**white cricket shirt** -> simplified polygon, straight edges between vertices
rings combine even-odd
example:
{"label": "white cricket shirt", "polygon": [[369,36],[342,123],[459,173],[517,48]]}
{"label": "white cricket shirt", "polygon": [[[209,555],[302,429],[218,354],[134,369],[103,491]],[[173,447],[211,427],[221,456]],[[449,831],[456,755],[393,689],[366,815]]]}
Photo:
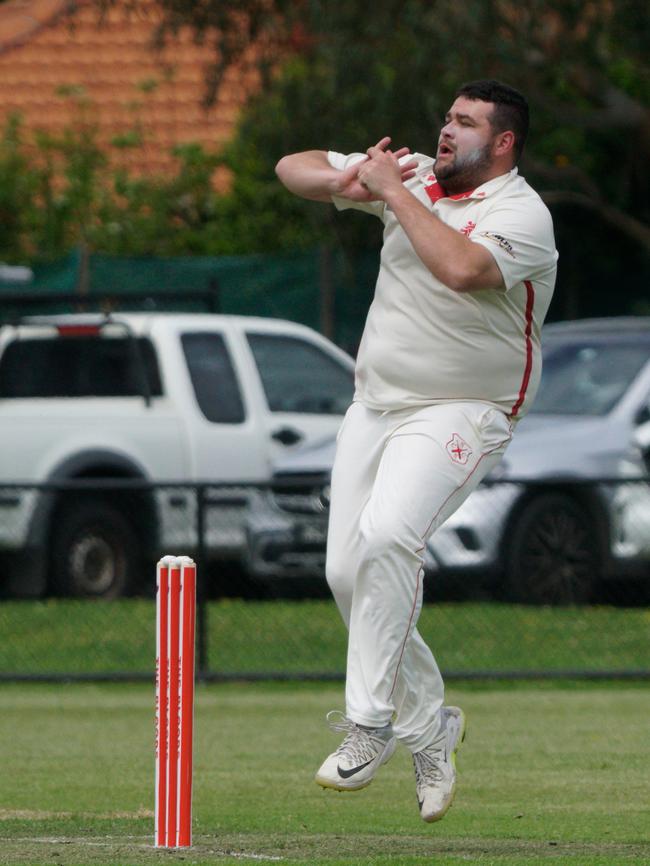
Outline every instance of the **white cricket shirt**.
{"label": "white cricket shirt", "polygon": [[[420,259],[395,216],[385,202],[358,203],[334,197],[338,209],[353,208],[375,214],[383,220],[384,231],[379,273],[357,358],[355,400],[380,411],[416,407],[442,401],[479,400],[492,403],[514,419],[523,416],[533,401],[541,374],[540,330],[550,303],[555,282],[557,257],[551,215],[539,196],[515,169],[467,193],[445,197],[433,174],[433,159],[418,153],[404,158],[419,160],[417,174],[404,185],[443,222],[488,249],[497,262],[506,288],[498,290],[488,289],[462,293],[454,291],[435,278]],[[345,155],[329,151],[329,164],[340,170],[366,157],[361,153]]]}

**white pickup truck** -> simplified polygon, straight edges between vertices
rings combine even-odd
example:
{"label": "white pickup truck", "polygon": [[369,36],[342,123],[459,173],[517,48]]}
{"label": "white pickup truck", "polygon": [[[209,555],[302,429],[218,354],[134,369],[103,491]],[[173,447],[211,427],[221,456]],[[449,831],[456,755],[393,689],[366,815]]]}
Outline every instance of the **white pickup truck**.
{"label": "white pickup truck", "polygon": [[[33,317],[0,328],[0,557],[0,593],[35,597],[47,592],[109,598],[126,592],[141,579],[143,564],[164,552],[193,551],[197,542],[197,500],[195,484],[233,485],[207,489],[203,551],[207,558],[245,561],[244,517],[249,490],[236,484],[269,481],[274,460],[295,445],[309,443],[336,432],[353,392],[353,360],[312,329],[287,321],[197,313],[152,313],[80,314]],[[50,485],[44,493],[32,485]]]}

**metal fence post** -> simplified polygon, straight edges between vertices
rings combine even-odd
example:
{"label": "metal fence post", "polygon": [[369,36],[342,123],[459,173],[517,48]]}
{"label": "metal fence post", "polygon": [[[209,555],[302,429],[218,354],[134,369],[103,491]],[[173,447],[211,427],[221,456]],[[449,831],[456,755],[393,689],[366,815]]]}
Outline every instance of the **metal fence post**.
{"label": "metal fence post", "polygon": [[196,486],[197,500],[197,605],[197,671],[199,679],[207,675],[209,666],[208,657],[208,626],[207,571],[205,533],[205,519],[206,485],[201,484]]}

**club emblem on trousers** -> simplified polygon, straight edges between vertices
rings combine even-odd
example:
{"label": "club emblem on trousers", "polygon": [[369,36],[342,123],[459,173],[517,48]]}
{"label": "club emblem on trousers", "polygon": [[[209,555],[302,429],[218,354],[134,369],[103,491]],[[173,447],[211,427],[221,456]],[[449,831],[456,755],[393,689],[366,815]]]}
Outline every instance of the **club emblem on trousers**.
{"label": "club emblem on trousers", "polygon": [[454,433],[452,437],[446,444],[446,449],[453,462],[465,465],[472,454],[472,449],[464,439],[459,434]]}

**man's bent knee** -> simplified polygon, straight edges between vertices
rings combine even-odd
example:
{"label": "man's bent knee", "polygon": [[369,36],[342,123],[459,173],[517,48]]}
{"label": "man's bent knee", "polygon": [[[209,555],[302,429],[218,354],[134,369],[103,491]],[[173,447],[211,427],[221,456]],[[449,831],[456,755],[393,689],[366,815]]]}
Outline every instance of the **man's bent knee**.
{"label": "man's bent knee", "polygon": [[354,585],[355,575],[353,571],[354,566],[351,562],[347,562],[339,557],[335,557],[328,555],[325,569],[326,579],[330,589],[335,597],[342,595],[352,595]]}
{"label": "man's bent knee", "polygon": [[402,560],[410,562],[421,560],[422,548],[421,540],[411,532],[403,527],[383,524],[363,525],[360,534],[360,554],[361,568],[370,564],[383,562],[387,564]]}

